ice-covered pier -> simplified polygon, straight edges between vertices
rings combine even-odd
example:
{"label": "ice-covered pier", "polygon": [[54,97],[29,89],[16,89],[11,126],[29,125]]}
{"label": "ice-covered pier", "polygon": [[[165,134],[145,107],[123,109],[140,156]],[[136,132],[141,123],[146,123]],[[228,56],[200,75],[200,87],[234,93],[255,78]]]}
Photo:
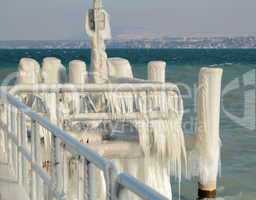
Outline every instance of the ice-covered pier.
{"label": "ice-covered pier", "polygon": [[93,9],[89,10],[86,20],[86,30],[92,41],[91,66],[90,71],[84,61],[76,60],[70,62],[67,71],[58,58],[45,58],[41,65],[36,61],[30,58],[24,58],[20,60],[15,86],[0,87],[0,187],[0,200],[17,199],[46,200],[56,199],[89,200],[145,199],[156,200],[172,199],[172,193],[170,179],[175,176],[178,180],[185,178],[198,177],[198,195],[200,199],[216,197],[216,185],[220,160],[219,116],[222,69],[216,68],[202,68],[199,75],[199,83],[197,105],[197,128],[194,135],[188,136],[183,133],[182,126],[182,121],[184,109],[182,97],[176,84],[165,82],[165,73],[166,63],[162,61],[153,61],[148,63],[148,80],[136,79],[129,61],[122,58],[107,58],[104,41],[111,38],[111,34],[108,13],[103,9],[101,0],[94,0]]}

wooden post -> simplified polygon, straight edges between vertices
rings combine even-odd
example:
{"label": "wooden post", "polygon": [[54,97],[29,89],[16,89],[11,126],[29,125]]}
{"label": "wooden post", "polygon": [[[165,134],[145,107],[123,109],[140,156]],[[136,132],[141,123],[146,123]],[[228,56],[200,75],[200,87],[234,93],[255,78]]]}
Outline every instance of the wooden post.
{"label": "wooden post", "polygon": [[210,198],[216,198],[216,185],[218,173],[220,157],[220,138],[219,134],[220,112],[221,82],[223,70],[218,68],[202,68],[199,75],[199,82],[198,101],[197,112],[198,116],[197,135],[197,147],[199,151],[199,186],[198,195],[199,199]]}
{"label": "wooden post", "polygon": [[166,62],[162,61],[151,61],[150,63],[149,61],[148,68],[148,80],[164,83],[165,81],[165,74],[166,66]]}

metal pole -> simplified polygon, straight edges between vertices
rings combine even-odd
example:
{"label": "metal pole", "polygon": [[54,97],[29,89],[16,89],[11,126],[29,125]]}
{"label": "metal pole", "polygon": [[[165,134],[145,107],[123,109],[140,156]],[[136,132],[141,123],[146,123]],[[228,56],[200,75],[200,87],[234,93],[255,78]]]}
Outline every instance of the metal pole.
{"label": "metal pole", "polygon": [[7,131],[8,129],[7,138],[7,147],[8,163],[11,168],[12,166],[12,147],[11,143],[12,145],[11,135],[10,137],[11,131],[11,106],[9,103],[7,106]]}
{"label": "metal pole", "polygon": [[77,173],[78,177],[77,175],[78,189],[77,187],[78,191],[78,200],[84,200],[85,198],[85,183],[84,178],[85,178],[84,161],[85,159],[82,157],[77,160],[78,168]]}
{"label": "metal pole", "polygon": [[84,200],[91,200],[88,198],[90,198],[89,183],[89,175],[90,177],[89,170],[89,163],[86,158],[83,159],[84,173],[84,186],[83,184],[84,188]]}
{"label": "metal pole", "polygon": [[[5,145],[4,143],[5,147],[5,153],[6,157],[5,158],[8,163],[9,153],[9,146],[8,133],[4,132],[6,133],[4,133],[3,127],[1,127],[4,134],[4,138],[5,142],[4,141]],[[5,122],[6,122],[7,128],[8,130],[8,105],[6,104],[4,104],[4,113],[2,113],[6,116],[4,117],[2,117],[2,121]]]}
{"label": "metal pole", "polygon": [[[21,129],[20,127],[21,141],[21,145],[23,148],[27,148],[27,132],[26,121],[26,117],[24,113],[21,113],[21,119],[20,121],[21,125],[20,123]],[[28,184],[27,182],[28,180],[28,173],[27,162],[24,157],[23,155],[21,164],[22,168],[22,183],[25,187],[25,189]]]}
{"label": "metal pole", "polygon": [[52,159],[52,177],[54,181],[56,189],[59,193],[62,193],[63,191],[63,184],[62,179],[63,174],[61,172],[61,147],[61,143],[60,139],[55,136],[53,136],[52,139],[53,144],[52,154],[53,158]]}
{"label": "metal pole", "polygon": [[18,141],[18,182],[21,186],[22,185],[23,175],[22,170],[23,172],[22,154],[20,150],[19,150],[22,145],[22,135],[21,130],[22,132],[21,125],[21,118],[22,116],[20,112],[18,112],[17,117],[17,133],[18,139],[17,137]]}
{"label": "metal pole", "polygon": [[[34,120],[32,120],[31,129],[31,147],[32,159],[32,163],[33,163],[41,167],[42,167],[41,151],[40,132],[40,128],[38,123]],[[42,188],[43,188],[43,184],[41,179],[38,173],[36,173],[33,169],[32,172],[32,199],[34,200],[38,200],[42,199],[43,195]]]}
{"label": "metal pole", "polygon": [[[36,121],[34,120],[32,120],[31,125],[31,149],[32,159],[32,163],[37,163],[37,152],[39,147],[37,145],[37,139],[38,135]],[[35,171],[31,169],[31,191],[31,199],[33,200],[37,200],[38,190],[38,183],[37,176]]]}
{"label": "metal pole", "polygon": [[66,149],[66,145],[64,144],[61,146],[62,150],[63,159],[62,161],[63,165],[62,163],[63,173],[63,192],[65,195],[65,197],[68,193],[69,175],[68,170],[69,172],[69,166],[68,153]]}
{"label": "metal pole", "polygon": [[[17,179],[17,164],[18,162],[17,160],[18,156],[17,158],[18,149],[16,144],[11,140],[11,145],[12,153],[11,157],[12,161],[12,166],[11,166],[13,170],[16,177]],[[17,137],[17,126],[16,128],[17,122],[17,111],[15,107],[13,106],[11,106],[11,133],[16,139]]]}

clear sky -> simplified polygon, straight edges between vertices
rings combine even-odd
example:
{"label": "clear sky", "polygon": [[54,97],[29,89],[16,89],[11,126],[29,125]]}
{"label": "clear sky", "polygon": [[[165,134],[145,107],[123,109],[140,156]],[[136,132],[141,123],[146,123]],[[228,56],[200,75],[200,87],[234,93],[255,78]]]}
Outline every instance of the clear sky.
{"label": "clear sky", "polygon": [[[256,35],[256,0],[103,0],[105,7],[109,12],[111,16],[111,23],[115,34],[119,34],[123,33],[133,35],[140,34],[178,36],[217,36],[228,35],[232,36],[241,35]],[[30,39],[35,40],[40,39],[44,40],[53,39],[79,39],[86,37],[84,31],[84,17],[87,10],[91,4],[92,0],[0,0],[0,40],[19,40]]]}

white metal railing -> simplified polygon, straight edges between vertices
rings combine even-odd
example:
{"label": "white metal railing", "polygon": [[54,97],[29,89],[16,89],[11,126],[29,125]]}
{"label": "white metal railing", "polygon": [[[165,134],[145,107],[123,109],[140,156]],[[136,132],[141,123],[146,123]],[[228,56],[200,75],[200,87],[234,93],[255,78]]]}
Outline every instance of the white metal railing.
{"label": "white metal railing", "polygon": [[[160,83],[141,80],[141,82],[135,82],[118,84],[114,83],[108,84],[88,84],[84,85],[62,84],[54,84],[50,85],[46,84],[28,85],[16,85],[9,89],[9,93],[13,95],[34,94],[36,95],[45,94],[53,94],[56,98],[56,107],[58,108],[60,103],[58,98],[61,98],[60,94],[65,94],[69,93],[72,97],[73,94],[79,94],[80,98],[89,94],[95,94],[93,95],[108,93],[108,94],[113,93],[118,94],[123,97],[125,93],[136,94],[141,94],[145,96],[145,107],[150,111],[149,98],[152,94],[157,95],[153,92],[163,92],[167,94],[171,94],[172,98],[177,100],[172,101],[177,103],[176,108],[170,108],[182,118],[183,112],[183,106],[181,97],[180,92],[176,85],[169,83],[162,84]],[[113,115],[114,114],[108,112],[94,113],[89,112],[85,114],[84,113],[68,115],[69,116],[61,116],[65,121],[65,119],[73,121],[93,121],[112,120],[113,118],[118,119],[137,120],[141,120],[146,117],[152,120],[165,119],[169,117],[168,113],[153,111],[155,112],[149,112],[142,114],[141,112],[137,112],[117,114]],[[56,118],[60,117],[55,113],[57,115]]]}
{"label": "white metal railing", "polygon": [[84,92],[91,93],[112,92],[139,92],[150,91],[154,92],[161,91],[175,91],[178,93],[179,91],[176,85],[169,83],[162,84],[160,83],[153,83],[149,82],[151,83],[125,83],[119,84],[115,83],[107,84],[88,84],[84,85],[64,84],[50,84],[52,85],[47,84],[25,85],[16,85],[10,88],[6,87],[5,89],[9,89],[11,94],[24,93],[30,93],[34,92],[39,93],[55,93]]}
{"label": "white metal railing", "polygon": [[[78,200],[87,199],[93,200],[91,190],[91,186],[95,180],[91,175],[90,170],[93,165],[103,172],[106,185],[107,200],[119,199],[120,190],[124,189],[129,190],[143,199],[166,200],[167,198],[127,174],[118,174],[114,164],[110,161],[105,159],[95,152],[72,137],[68,133],[49,122],[47,118],[43,117],[24,104],[17,98],[5,92],[0,90],[2,108],[0,125],[4,138],[4,143],[7,159],[10,166],[13,170],[20,185],[24,187],[31,200],[52,199],[67,199],[67,189],[65,184],[67,177],[65,177],[65,167],[66,163],[64,158],[67,151],[71,151],[79,156],[79,165],[78,172],[82,181],[79,182],[78,189]],[[52,170],[49,174],[42,166],[42,155],[39,129],[45,129],[51,134],[52,140]],[[31,124],[31,142],[28,141],[28,134],[27,125],[29,121]]]}
{"label": "white metal railing", "polygon": [[[54,94],[57,98],[59,94],[68,93],[72,94],[77,93],[82,95],[88,93],[92,94],[103,93],[113,93],[113,92],[122,94],[126,92],[135,93],[141,92],[145,94],[147,99],[150,92],[172,92],[174,98],[178,98],[176,102],[182,102],[178,106],[177,112],[180,112],[181,116],[183,115],[183,100],[179,99],[181,95],[179,90],[175,84],[171,83],[162,83],[140,79],[134,79],[132,80],[128,79],[120,78],[113,81],[109,84],[92,84],[88,83],[85,85],[63,84],[52,84],[20,85],[15,85],[11,87],[2,87],[4,91],[8,91],[10,94],[19,96],[25,94]],[[84,114],[84,113],[66,116],[62,116],[64,120],[79,121],[93,121],[112,120],[113,116],[109,113],[102,113],[98,114],[92,113],[88,113]],[[115,114],[114,118],[117,119],[142,120],[145,116],[141,113],[126,113],[128,114],[117,115]],[[157,119],[165,119],[168,115],[168,114],[157,112],[148,112],[146,117],[152,120]],[[186,140],[186,145],[188,149],[192,149],[195,143],[194,138],[189,135],[185,135]],[[58,108],[58,101],[56,101],[56,105]],[[119,83],[122,82],[122,84]]]}

